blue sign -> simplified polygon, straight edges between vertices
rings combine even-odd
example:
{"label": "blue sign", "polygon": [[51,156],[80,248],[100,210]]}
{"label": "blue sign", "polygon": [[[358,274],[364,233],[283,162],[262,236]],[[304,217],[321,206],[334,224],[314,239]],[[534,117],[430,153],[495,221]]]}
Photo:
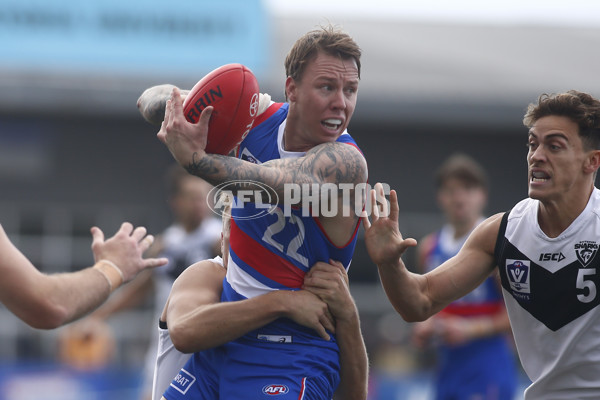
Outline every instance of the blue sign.
{"label": "blue sign", "polygon": [[187,0],[158,1],[148,0],[4,0],[0,12],[0,46],[2,53],[0,68],[35,71],[116,73],[144,75],[203,74],[221,65],[234,62],[244,64],[257,73],[265,66],[267,44],[266,15],[261,0],[229,0],[225,1]]}

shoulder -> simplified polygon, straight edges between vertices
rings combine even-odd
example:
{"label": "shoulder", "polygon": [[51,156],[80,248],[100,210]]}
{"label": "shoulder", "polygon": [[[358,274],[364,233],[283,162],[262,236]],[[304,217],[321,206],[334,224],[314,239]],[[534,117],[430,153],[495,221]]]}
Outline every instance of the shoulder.
{"label": "shoulder", "polygon": [[183,271],[175,281],[174,286],[206,286],[207,283],[211,284],[218,281],[220,283],[226,274],[226,269],[216,260],[212,259],[210,260],[204,260],[194,263]]}
{"label": "shoulder", "polygon": [[474,246],[483,250],[493,255],[503,216],[506,214],[502,212],[489,217],[477,226],[473,231],[465,243],[465,247],[470,247]]}
{"label": "shoulder", "polygon": [[281,116],[277,119],[284,119],[287,115],[288,107],[288,103],[283,103],[271,102],[269,94],[261,94],[259,98],[259,111],[257,116],[254,122],[254,128],[260,125],[269,119],[274,116]]}
{"label": "shoulder", "polygon": [[362,183],[366,182],[368,174],[367,164],[365,158],[357,147],[343,142],[329,142],[315,146],[306,153],[306,159],[314,158],[314,161],[319,163],[322,169],[327,173],[335,173],[338,182],[343,182]]}

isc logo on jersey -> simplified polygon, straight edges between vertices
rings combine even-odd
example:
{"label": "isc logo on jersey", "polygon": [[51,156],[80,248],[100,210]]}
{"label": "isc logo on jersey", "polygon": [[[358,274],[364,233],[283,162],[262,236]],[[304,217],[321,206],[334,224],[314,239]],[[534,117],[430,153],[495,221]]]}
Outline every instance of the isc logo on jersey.
{"label": "isc logo on jersey", "polygon": [[267,395],[272,395],[272,396],[285,394],[289,392],[289,388],[285,385],[279,384],[271,384],[263,387],[262,392]]}
{"label": "isc logo on jersey", "polygon": [[514,260],[506,259],[506,272],[513,294],[518,297],[524,299],[529,299],[530,289],[530,264],[528,260]]}

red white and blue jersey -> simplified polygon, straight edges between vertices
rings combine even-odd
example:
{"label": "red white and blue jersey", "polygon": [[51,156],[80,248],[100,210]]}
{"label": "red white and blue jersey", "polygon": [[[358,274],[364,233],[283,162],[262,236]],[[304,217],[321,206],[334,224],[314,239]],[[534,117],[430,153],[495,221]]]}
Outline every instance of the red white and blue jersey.
{"label": "red white and blue jersey", "polygon": [[[314,400],[331,399],[339,383],[339,349],[333,333],[330,341],[324,340],[313,330],[300,325],[287,318],[280,318],[235,340],[218,347],[195,353],[171,384],[164,395],[169,400],[200,399],[204,400],[227,399],[249,400],[270,399],[275,395],[282,400]],[[229,257],[226,277],[223,282],[221,301],[237,301],[267,293],[274,290],[298,290],[302,286],[305,275],[317,261],[327,262],[331,259],[340,261],[348,270],[357,240],[358,221],[350,239],[344,246],[338,247],[330,241],[316,217],[302,215],[301,209],[293,209],[288,214],[278,205],[270,213],[264,212],[262,204],[236,201],[236,206],[232,208]],[[257,119],[253,128],[238,148],[238,157],[257,164],[276,159],[304,156],[304,153],[284,151],[282,143],[288,109],[288,103],[273,103]],[[345,131],[336,141],[356,146],[354,141]]]}
{"label": "red white and blue jersey", "polygon": [[[348,269],[355,248],[358,226],[358,221],[351,238],[344,246],[338,247],[330,241],[316,217],[304,216],[301,208],[291,208],[291,213],[284,214],[284,209],[278,206],[271,213],[261,212],[262,204],[246,203],[242,207],[232,209],[232,217],[230,241],[230,258],[227,275],[227,281],[236,293],[246,298],[250,298],[273,290],[284,289],[299,289],[308,270],[318,261],[327,262],[331,259],[339,261]],[[275,159],[305,156],[303,152],[289,152],[284,150],[282,143],[288,109],[288,103],[273,103],[256,121],[256,125],[238,148],[238,157],[254,163],[262,163]],[[337,141],[358,147],[350,135],[345,131]],[[260,218],[251,218],[261,213]]]}

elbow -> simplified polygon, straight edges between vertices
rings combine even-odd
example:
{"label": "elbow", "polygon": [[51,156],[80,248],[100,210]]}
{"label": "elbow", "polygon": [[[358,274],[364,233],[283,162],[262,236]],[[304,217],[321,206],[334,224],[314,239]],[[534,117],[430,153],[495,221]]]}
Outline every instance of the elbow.
{"label": "elbow", "polygon": [[22,320],[34,329],[48,330],[55,329],[64,325],[71,321],[70,320],[66,309],[62,307],[49,305],[46,305],[39,308],[34,312],[22,317]]}
{"label": "elbow", "polygon": [[413,323],[420,322],[424,321],[426,318],[422,318],[416,317],[412,315],[405,315],[401,314],[401,316],[405,322],[409,323]]}
{"label": "elbow", "polygon": [[180,328],[176,325],[172,326],[169,326],[169,335],[173,344],[176,350],[182,353],[192,353],[189,347],[187,335],[185,334],[185,330]]}
{"label": "elbow", "polygon": [[424,321],[429,318],[432,314],[427,312],[424,310],[408,310],[402,309],[395,307],[396,310],[400,315],[405,322],[411,323],[420,322]]}
{"label": "elbow", "polygon": [[206,350],[199,345],[198,347],[198,342],[202,343],[202,335],[197,332],[192,332],[185,327],[177,324],[172,325],[174,326],[169,326],[169,334],[174,347],[178,351],[186,354],[193,353],[199,351]]}

